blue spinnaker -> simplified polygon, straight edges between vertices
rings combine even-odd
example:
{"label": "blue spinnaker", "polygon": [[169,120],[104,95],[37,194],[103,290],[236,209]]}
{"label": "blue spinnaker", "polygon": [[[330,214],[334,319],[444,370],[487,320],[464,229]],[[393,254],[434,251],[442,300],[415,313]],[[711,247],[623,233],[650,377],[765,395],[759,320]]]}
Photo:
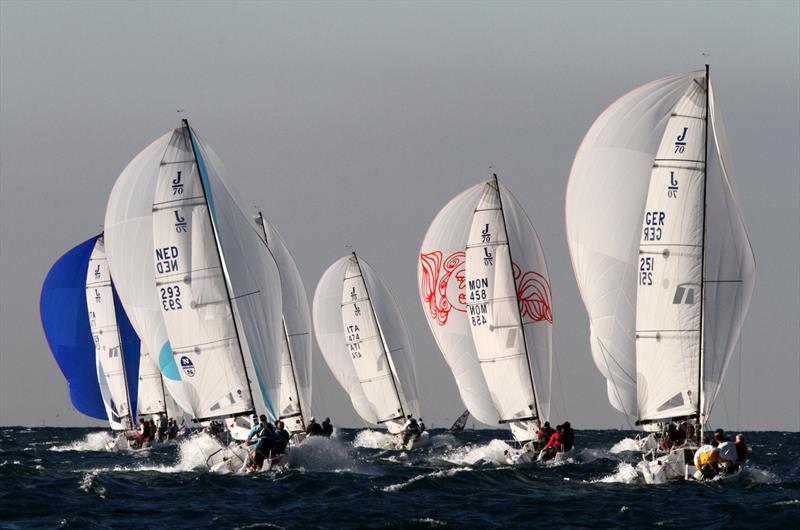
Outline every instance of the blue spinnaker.
{"label": "blue spinnaker", "polygon": [[[108,419],[97,377],[96,353],[87,315],[86,289],[86,277],[89,260],[99,235],[78,245],[66,253],[53,265],[44,281],[40,298],[40,315],[48,344],[67,382],[72,403],[79,412],[91,417],[104,420]],[[124,353],[126,376],[131,402],[131,410],[136,411],[136,399],[138,386],[139,350],[139,340],[115,293],[114,299],[118,325]]]}

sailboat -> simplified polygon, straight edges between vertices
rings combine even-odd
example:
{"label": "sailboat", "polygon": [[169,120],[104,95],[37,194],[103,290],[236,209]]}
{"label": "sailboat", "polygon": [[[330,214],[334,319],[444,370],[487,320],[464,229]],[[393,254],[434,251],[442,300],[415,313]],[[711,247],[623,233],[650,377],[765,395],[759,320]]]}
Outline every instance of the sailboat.
{"label": "sailboat", "polygon": [[128,449],[135,433],[132,429],[136,420],[136,404],[138,383],[139,339],[133,330],[117,297],[109,274],[104,252],[103,235],[98,235],[73,248],[61,257],[50,270],[43,284],[40,302],[40,312],[44,331],[51,349],[68,383],[71,400],[77,410],[93,418],[108,420],[110,426],[118,435],[107,449]]}
{"label": "sailboat", "polygon": [[[702,437],[729,361],[737,344],[754,286],[755,262],[738,202],[725,132],[707,69],[664,78],[636,88],[615,102],[596,119],[578,150],[570,174],[566,196],[567,236],[575,275],[590,319],[590,343],[594,361],[607,380],[608,396],[612,405],[645,429],[661,433],[676,423]],[[691,463],[690,452],[679,448],[664,455],[651,450],[652,459],[642,463],[646,482],[656,482],[687,476]]]}
{"label": "sailboat", "polygon": [[541,424],[549,419],[552,354],[552,307],[550,286],[544,256],[537,234],[520,204],[494,174],[491,179],[473,186],[449,202],[435,218],[422,245],[419,264],[420,294],[428,323],[457,381],[462,398],[473,416],[485,423],[508,425],[518,448],[508,453],[511,462],[529,461],[539,456],[535,444]]}
{"label": "sailboat", "polygon": [[[176,358],[195,419],[200,422],[221,421],[229,423],[239,417],[248,418],[260,408],[272,421],[276,418],[282,346],[282,304],[280,278],[276,264],[251,222],[238,205],[220,172],[218,160],[183,119],[182,125],[173,131],[159,163],[153,200],[152,228],[155,281],[150,290],[158,298],[169,341],[161,347]],[[216,453],[209,461],[209,468],[235,470],[243,466],[245,448],[238,446]]]}
{"label": "sailboat", "polygon": [[325,272],[318,283],[313,300],[313,321],[316,338],[324,359],[342,388],[347,392],[356,411],[365,422],[372,425],[383,425],[395,438],[389,448],[410,450],[411,446],[421,447],[430,441],[427,435],[404,442],[402,434],[408,417],[419,418],[419,408],[414,361],[407,329],[394,298],[369,264],[354,252],[335,261]]}
{"label": "sailboat", "polygon": [[306,291],[297,265],[276,228],[259,212],[255,219],[262,232],[264,242],[270,250],[280,272],[282,300],[282,346],[279,395],[277,406],[278,419],[284,421],[287,430],[294,435],[295,440],[302,439],[311,416],[312,340],[311,335],[311,316]]}
{"label": "sailboat", "polygon": [[449,430],[451,432],[459,432],[463,431],[466,425],[470,415],[469,410],[465,410],[455,421],[452,425]]}

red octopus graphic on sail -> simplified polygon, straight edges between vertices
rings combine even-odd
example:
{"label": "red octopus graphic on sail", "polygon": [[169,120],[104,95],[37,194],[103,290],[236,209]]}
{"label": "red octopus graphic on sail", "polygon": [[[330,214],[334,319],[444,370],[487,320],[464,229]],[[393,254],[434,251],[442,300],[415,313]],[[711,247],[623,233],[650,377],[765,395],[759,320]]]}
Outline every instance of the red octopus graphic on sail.
{"label": "red octopus graphic on sail", "polygon": [[551,304],[551,295],[549,281],[542,275],[533,271],[528,271],[523,274],[520,267],[516,264],[512,262],[512,267],[517,289],[517,295],[519,304],[520,314],[523,320],[527,318],[533,321],[547,321],[552,324],[553,320],[553,316]]}
{"label": "red octopus graphic on sail", "polygon": [[421,293],[430,313],[431,318],[441,326],[446,326],[451,309],[466,313],[465,274],[466,253],[462,251],[457,251],[444,258],[442,251],[434,251],[420,254],[420,264],[422,269],[421,288]]}

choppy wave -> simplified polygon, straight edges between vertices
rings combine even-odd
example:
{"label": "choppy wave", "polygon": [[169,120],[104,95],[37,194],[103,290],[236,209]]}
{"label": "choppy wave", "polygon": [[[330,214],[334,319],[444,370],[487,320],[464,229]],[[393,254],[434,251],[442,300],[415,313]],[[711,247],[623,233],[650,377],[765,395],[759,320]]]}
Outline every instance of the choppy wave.
{"label": "choppy wave", "polygon": [[[338,429],[334,438],[312,438],[290,449],[283,468],[252,474],[209,474],[205,459],[224,446],[215,439],[203,434],[141,452],[108,452],[104,446],[113,439],[110,432],[84,429],[43,429],[21,430],[5,428],[0,439],[0,521],[14,527],[99,526],[110,520],[125,526],[141,524],[141,510],[147,510],[147,525],[170,527],[187,526],[255,527],[270,524],[286,528],[333,527],[529,526],[533,520],[537,525],[637,527],[661,523],[676,526],[720,524],[719,504],[707,502],[709,494],[726,501],[726,522],[787,527],[800,515],[800,434],[747,433],[753,450],[749,464],[738,478],[688,486],[679,482],[655,487],[646,485],[636,467],[642,455],[633,449],[633,438],[620,441],[619,431],[578,431],[578,445],[560,464],[540,463],[512,466],[506,462],[506,431],[432,432],[429,446],[408,451],[390,451],[381,447],[392,437],[381,431]],[[674,511],[675,505],[692,505],[691,511]]]}
{"label": "choppy wave", "polygon": [[92,432],[88,434],[81,440],[76,441],[63,445],[53,446],[49,447],[51,451],[61,452],[66,451],[107,451],[109,446],[115,439],[110,431],[100,431],[98,432]]}

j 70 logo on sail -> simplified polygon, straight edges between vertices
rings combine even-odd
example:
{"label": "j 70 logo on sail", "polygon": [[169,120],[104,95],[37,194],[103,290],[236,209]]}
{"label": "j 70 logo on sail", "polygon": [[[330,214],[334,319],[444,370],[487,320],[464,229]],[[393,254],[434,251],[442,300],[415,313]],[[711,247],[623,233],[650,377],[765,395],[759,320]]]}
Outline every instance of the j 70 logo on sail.
{"label": "j 70 logo on sail", "polygon": [[667,188],[667,194],[669,198],[677,198],[678,186],[678,182],[675,176],[674,171],[670,171],[670,184]]}
{"label": "j 70 logo on sail", "polygon": [[180,214],[179,210],[175,210],[174,213],[176,219],[175,228],[177,233],[187,233],[187,223],[184,217]]}
{"label": "j 70 logo on sail", "polygon": [[491,234],[489,230],[489,225],[490,224],[486,223],[484,228],[481,233],[483,243],[487,243],[491,242]]}
{"label": "j 70 logo on sail", "polygon": [[679,154],[684,153],[686,144],[686,138],[688,127],[684,127],[683,132],[677,136],[675,143],[675,149],[674,153]]}
{"label": "j 70 logo on sail", "polygon": [[177,171],[177,175],[172,181],[172,185],[173,195],[182,195],[183,191],[184,185],[181,181],[181,177],[182,171]]}

